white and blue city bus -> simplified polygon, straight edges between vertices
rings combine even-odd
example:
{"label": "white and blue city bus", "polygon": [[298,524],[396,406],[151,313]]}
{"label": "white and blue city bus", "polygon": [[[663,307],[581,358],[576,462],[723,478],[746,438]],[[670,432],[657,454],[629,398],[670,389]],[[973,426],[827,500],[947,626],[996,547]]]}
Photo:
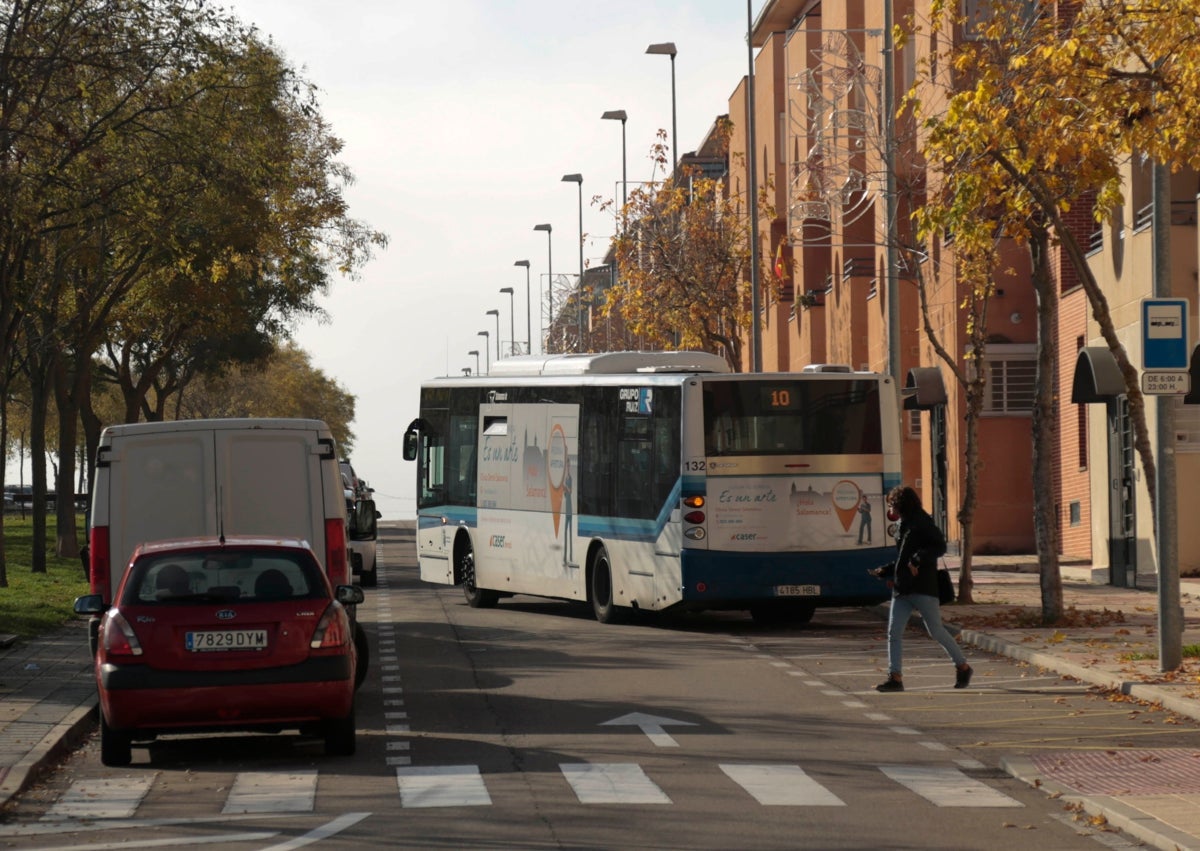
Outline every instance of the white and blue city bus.
{"label": "white and blue city bus", "polygon": [[405,433],[404,456],[417,462],[417,550],[422,580],[463,586],[470,606],[491,607],[502,597],[523,594],[589,602],[601,623],[615,622],[632,610],[747,609],[756,620],[806,622],[817,607],[875,604],[888,598],[886,585],[867,571],[894,557],[894,543],[888,536],[884,497],[901,480],[898,394],[891,377],[834,366],[810,367],[799,373],[732,374],[722,357],[700,352],[614,352],[514,357],[496,362],[488,376],[446,377],[422,384],[419,416]]}

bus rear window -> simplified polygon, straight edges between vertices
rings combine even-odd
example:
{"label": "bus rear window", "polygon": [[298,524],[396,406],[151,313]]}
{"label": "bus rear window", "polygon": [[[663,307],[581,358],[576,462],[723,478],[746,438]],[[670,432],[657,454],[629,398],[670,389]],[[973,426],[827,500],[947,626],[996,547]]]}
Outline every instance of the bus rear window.
{"label": "bus rear window", "polygon": [[878,381],[874,379],[788,379],[778,381],[760,380],[709,380],[704,383],[705,454],[709,456],[734,455],[810,455],[881,454],[882,446]]}

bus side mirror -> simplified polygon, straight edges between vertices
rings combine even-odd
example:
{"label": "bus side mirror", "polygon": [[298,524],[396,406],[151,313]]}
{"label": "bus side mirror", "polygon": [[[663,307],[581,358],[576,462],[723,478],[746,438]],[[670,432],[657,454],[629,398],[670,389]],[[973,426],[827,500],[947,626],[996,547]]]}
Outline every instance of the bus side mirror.
{"label": "bus side mirror", "polygon": [[419,420],[414,420],[409,426],[404,435],[402,449],[404,460],[412,461],[417,458],[419,442],[419,433],[418,426]]}

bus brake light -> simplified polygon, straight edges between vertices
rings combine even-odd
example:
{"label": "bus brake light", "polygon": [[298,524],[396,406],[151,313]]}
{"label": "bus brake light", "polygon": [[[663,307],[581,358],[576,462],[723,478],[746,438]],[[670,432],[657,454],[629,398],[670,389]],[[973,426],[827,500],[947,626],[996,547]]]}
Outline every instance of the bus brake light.
{"label": "bus brake light", "polygon": [[696,510],[698,511],[692,511],[684,515],[684,520],[693,524],[702,524],[705,520],[705,512]]}

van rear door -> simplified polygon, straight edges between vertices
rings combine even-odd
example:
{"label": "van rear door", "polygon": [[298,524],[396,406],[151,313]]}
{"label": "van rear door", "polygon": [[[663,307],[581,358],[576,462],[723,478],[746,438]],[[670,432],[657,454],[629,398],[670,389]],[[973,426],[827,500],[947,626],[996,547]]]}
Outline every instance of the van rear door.
{"label": "van rear door", "polygon": [[322,477],[322,449],[313,430],[254,428],[250,429],[220,429],[216,431],[217,481],[221,484],[219,497],[224,534],[269,534],[306,540],[319,556],[325,549],[324,483]]}
{"label": "van rear door", "polygon": [[97,481],[107,481],[110,491],[103,506],[109,509],[102,525],[108,525],[110,518],[120,518],[109,530],[109,590],[115,590],[136,546],[146,541],[216,534],[215,473],[211,432],[178,430],[139,434],[135,438],[116,434],[107,448],[102,447],[97,462],[113,467],[111,474]]}

